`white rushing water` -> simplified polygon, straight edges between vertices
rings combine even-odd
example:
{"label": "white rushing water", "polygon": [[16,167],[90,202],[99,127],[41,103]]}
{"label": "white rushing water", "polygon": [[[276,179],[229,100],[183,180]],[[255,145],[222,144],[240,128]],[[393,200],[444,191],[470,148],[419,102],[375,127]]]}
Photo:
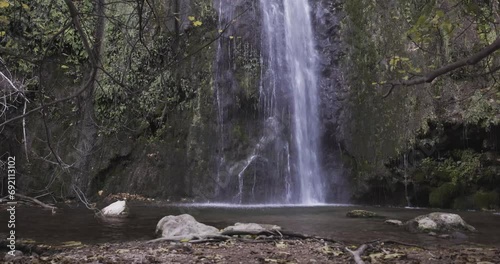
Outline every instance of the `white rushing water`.
{"label": "white rushing water", "polygon": [[[308,204],[321,203],[325,201],[323,178],[318,158],[319,148],[318,144],[319,138],[319,91],[317,81],[317,75],[318,55],[314,47],[314,39],[312,30],[310,8],[308,0],[261,0],[261,9],[263,13],[263,29],[265,33],[263,44],[268,69],[263,78],[268,78],[262,88],[268,96],[266,104],[270,107],[269,113],[280,114],[280,105],[289,104],[290,109],[292,133],[291,137],[293,149],[293,161],[295,165],[295,177],[298,187],[298,193],[291,194],[302,204]],[[282,88],[281,94],[288,95],[283,98],[275,96]],[[288,102],[279,102],[286,98]]]}
{"label": "white rushing water", "polygon": [[[218,38],[215,65],[215,80],[214,91],[217,114],[216,188],[215,195],[220,195],[220,201],[229,201],[239,204],[250,203],[297,204],[308,205],[326,203],[324,177],[321,168],[319,153],[320,123],[319,118],[318,55],[315,49],[314,37],[311,20],[311,10],[308,0],[262,0],[254,2],[250,5],[255,12],[240,16],[246,12],[236,8],[243,5],[244,0],[215,0],[219,15],[219,28],[227,28],[222,38]],[[235,153],[234,148],[245,144],[235,143],[232,133],[241,116],[233,112],[239,99],[239,84],[236,76],[241,75],[234,60],[239,56],[247,56],[238,53],[248,39],[235,37],[249,33],[244,30],[238,30],[250,24],[259,26],[260,30],[253,36],[260,39],[260,78],[258,120],[263,123],[255,126],[255,131],[244,131],[253,136],[250,146],[241,149],[242,153]],[[257,24],[251,18],[261,18]]]}

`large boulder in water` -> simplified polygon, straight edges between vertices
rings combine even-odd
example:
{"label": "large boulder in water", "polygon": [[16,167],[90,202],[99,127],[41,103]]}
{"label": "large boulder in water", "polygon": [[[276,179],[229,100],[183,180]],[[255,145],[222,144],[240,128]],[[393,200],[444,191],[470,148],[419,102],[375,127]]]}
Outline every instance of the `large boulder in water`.
{"label": "large boulder in water", "polygon": [[200,223],[196,221],[194,217],[188,214],[183,214],[175,216],[171,215],[163,217],[158,223],[156,229],[156,233],[161,235],[162,238],[173,240],[183,240],[202,239],[208,237],[214,236],[218,236],[221,234],[217,228]]}
{"label": "large boulder in water", "polygon": [[127,216],[129,211],[125,201],[118,201],[109,205],[101,210],[101,211],[104,216],[111,217],[123,217]]}
{"label": "large boulder in water", "polygon": [[426,215],[422,215],[410,220],[405,223],[405,227],[406,226],[410,232],[439,232],[462,231],[475,231],[475,228],[465,222],[459,215],[450,213],[435,212]]}

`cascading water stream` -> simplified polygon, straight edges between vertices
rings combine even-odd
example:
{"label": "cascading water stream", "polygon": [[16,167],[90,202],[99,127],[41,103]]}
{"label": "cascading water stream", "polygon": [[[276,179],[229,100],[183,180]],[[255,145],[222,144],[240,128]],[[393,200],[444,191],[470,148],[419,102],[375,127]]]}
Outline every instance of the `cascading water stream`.
{"label": "cascading water stream", "polygon": [[[291,138],[294,151],[295,174],[299,187],[298,202],[304,204],[319,203],[325,200],[323,177],[318,159],[319,148],[318,144],[320,123],[318,110],[320,102],[317,78],[318,55],[314,47],[314,40],[311,22],[310,8],[307,0],[260,0],[263,16],[263,28],[265,35],[263,48],[267,50],[268,78],[267,87],[263,86],[262,89],[271,90],[271,100],[269,104],[274,114],[281,112],[280,107],[290,107],[292,133]],[[275,95],[277,89],[282,89],[281,93],[288,95],[289,101],[284,104],[279,102]]]}
{"label": "cascading water stream", "polygon": [[[230,135],[230,127],[225,127],[225,122],[231,125],[232,121],[226,117],[225,106],[236,93],[226,94],[238,90],[238,84],[232,72],[236,70],[231,64],[232,42],[222,39],[218,40],[215,80],[215,98],[218,111],[217,118],[219,135],[218,144],[217,180],[221,179],[219,173],[224,172],[238,184],[231,185],[231,196],[224,198],[239,203],[244,203],[245,194],[256,190],[256,181],[260,182],[258,188],[265,203],[287,203],[312,204],[325,202],[325,189],[323,176],[319,160],[319,145],[320,129],[319,114],[318,61],[311,21],[311,12],[308,0],[260,0],[261,35],[260,50],[260,64],[259,111],[262,131],[257,131],[258,137],[246,151],[245,157],[237,160],[224,159],[225,136]],[[219,28],[234,20],[235,7],[239,1],[217,0],[219,12]],[[246,188],[245,182],[249,180],[247,175],[253,171],[253,186]],[[256,176],[255,169],[261,166],[265,172]],[[239,32],[231,32],[229,36]]]}

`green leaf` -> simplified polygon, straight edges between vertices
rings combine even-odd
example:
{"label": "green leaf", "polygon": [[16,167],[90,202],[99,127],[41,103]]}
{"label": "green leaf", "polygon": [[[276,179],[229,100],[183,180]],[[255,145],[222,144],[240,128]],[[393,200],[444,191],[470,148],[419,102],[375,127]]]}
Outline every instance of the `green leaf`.
{"label": "green leaf", "polygon": [[442,26],[444,30],[445,30],[447,34],[450,34],[452,32],[453,28],[452,24],[448,21],[444,21],[446,22],[443,22]]}
{"label": "green leaf", "polygon": [[195,20],[195,16],[188,16],[188,20],[190,21],[194,21]]}
{"label": "green leaf", "polygon": [[194,20],[193,25],[197,27],[202,25],[202,22],[200,21],[195,21]]}
{"label": "green leaf", "polygon": [[437,18],[441,18],[445,16],[445,13],[441,10],[437,10],[436,12],[436,16]]}

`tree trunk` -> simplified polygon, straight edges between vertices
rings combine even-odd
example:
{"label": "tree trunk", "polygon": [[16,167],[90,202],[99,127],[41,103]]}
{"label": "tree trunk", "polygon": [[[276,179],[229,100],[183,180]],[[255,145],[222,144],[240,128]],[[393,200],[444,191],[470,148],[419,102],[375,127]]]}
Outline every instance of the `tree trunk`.
{"label": "tree trunk", "polygon": [[[93,98],[96,83],[99,77],[98,68],[101,63],[101,57],[104,37],[105,21],[105,0],[97,0],[95,4],[95,14],[97,18],[94,33],[94,39],[95,41],[91,49],[87,44],[87,50],[91,64],[90,70],[88,75],[90,79],[88,83],[88,87],[77,98],[81,113],[81,119],[79,123],[77,141],[75,145],[76,150],[75,155],[76,161],[74,165],[76,172],[73,179],[73,185],[81,190],[84,194],[88,194],[90,183],[89,175],[92,175],[91,169],[92,159],[92,154],[95,150],[97,142],[97,127],[95,123],[95,116]],[[86,36],[80,33],[83,42],[88,43]],[[78,27],[78,19],[73,16],[73,20],[76,27]],[[66,0],[68,5],[72,5],[71,1]]]}

